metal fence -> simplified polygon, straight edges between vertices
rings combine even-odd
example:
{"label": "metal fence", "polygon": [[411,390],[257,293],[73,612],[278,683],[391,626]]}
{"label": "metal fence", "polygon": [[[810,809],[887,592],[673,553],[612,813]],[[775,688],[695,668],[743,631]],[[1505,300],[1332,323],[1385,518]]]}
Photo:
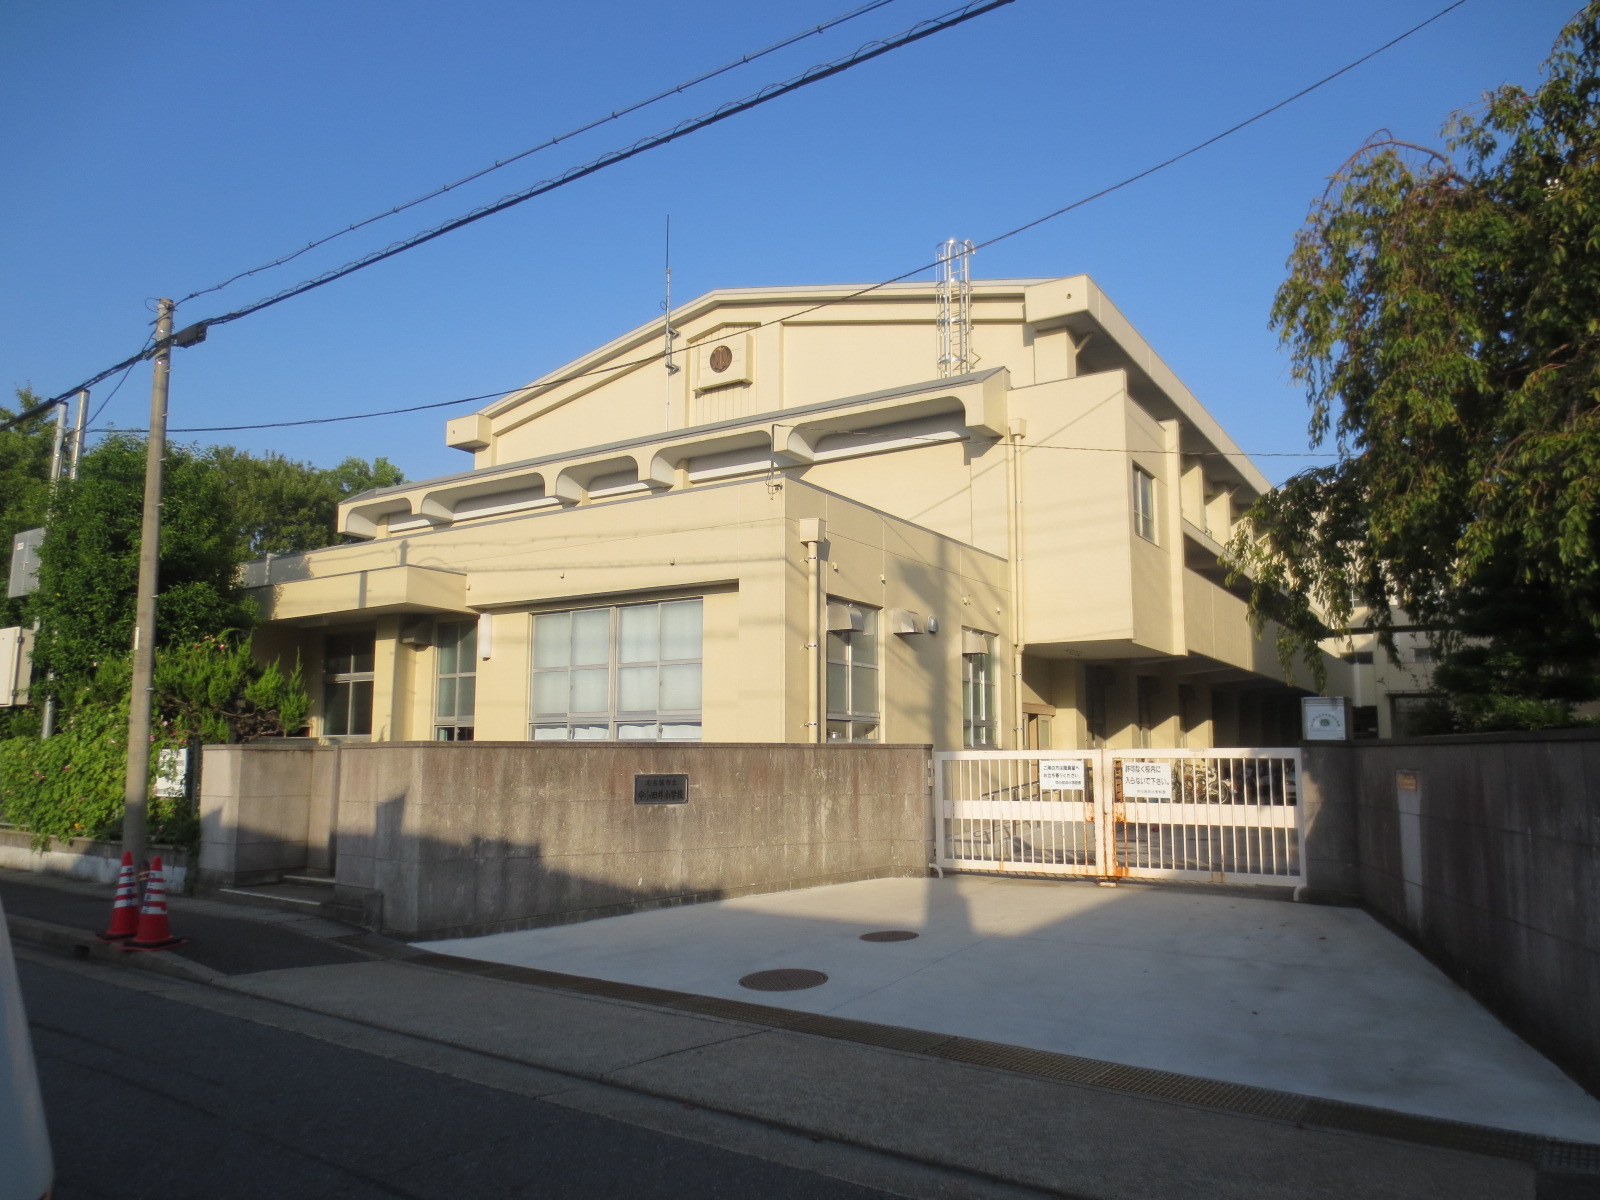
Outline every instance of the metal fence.
{"label": "metal fence", "polygon": [[1302,883],[1298,794],[1301,762],[1298,748],[1244,748],[1226,749],[941,752],[935,755],[937,860],[945,868],[1110,878],[1165,878],[1292,885]]}

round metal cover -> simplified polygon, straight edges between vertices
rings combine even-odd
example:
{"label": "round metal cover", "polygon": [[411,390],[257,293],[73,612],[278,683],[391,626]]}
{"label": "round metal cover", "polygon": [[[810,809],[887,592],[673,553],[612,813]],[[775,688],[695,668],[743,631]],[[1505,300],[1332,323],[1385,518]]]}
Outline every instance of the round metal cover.
{"label": "round metal cover", "polygon": [[720,373],[726,371],[732,364],[732,351],[727,345],[718,345],[711,353],[709,360],[709,365],[714,372]]}
{"label": "round metal cover", "polygon": [[763,991],[784,991],[801,990],[818,986],[828,981],[828,976],[822,972],[800,968],[781,968],[752,973],[738,980],[741,986],[749,989]]}
{"label": "round metal cover", "polygon": [[916,932],[905,930],[884,930],[871,932],[861,935],[859,940],[870,942],[895,942],[916,939],[920,935]]}

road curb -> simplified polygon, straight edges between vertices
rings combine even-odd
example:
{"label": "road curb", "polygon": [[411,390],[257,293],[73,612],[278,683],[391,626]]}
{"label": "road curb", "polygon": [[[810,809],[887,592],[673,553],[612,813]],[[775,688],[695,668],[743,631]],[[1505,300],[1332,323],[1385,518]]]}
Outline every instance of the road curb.
{"label": "road curb", "polygon": [[213,984],[227,977],[222,973],[167,950],[148,952],[127,950],[116,944],[103,942],[97,937],[80,929],[38,919],[7,914],[6,921],[12,940],[60,953],[76,959],[158,973],[196,983]]}

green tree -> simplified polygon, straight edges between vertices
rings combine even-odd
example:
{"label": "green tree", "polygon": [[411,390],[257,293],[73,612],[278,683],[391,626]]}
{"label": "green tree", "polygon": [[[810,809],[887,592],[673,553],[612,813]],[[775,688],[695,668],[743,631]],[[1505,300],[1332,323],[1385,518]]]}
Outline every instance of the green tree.
{"label": "green tree", "polygon": [[1280,654],[1287,666],[1298,651],[1315,670],[1316,642],[1360,613],[1389,640],[1393,604],[1432,630],[1461,725],[1507,724],[1464,703],[1476,693],[1480,710],[1544,704],[1553,716],[1600,690],[1600,373],[1600,3],[1591,3],[1563,30],[1536,92],[1510,85],[1486,94],[1481,110],[1446,123],[1444,151],[1375,138],[1340,169],[1298,233],[1272,318],[1309,393],[1312,444],[1334,439],[1338,461],[1297,475],[1252,506],[1230,548],[1231,562],[1251,580],[1253,618],[1281,622]]}
{"label": "green tree", "polygon": [[[8,574],[14,535],[22,530],[38,527],[44,523],[48,499],[48,474],[53,442],[53,414],[33,418],[16,427],[0,432],[0,544],[4,549],[0,570]],[[22,624],[24,604],[21,600],[9,600],[0,591],[0,626]],[[18,408],[13,411],[0,405],[0,424],[38,403],[38,398],[24,389],[17,392]]]}
{"label": "green tree", "polygon": [[205,453],[225,480],[246,558],[299,553],[337,543],[336,514],[338,502],[368,488],[401,483],[404,477],[387,459],[381,457],[370,463],[352,456],[331,469],[322,469],[274,454],[257,457],[230,447],[215,447]]}
{"label": "green tree", "polygon": [[[29,606],[42,625],[35,649],[35,668],[58,673],[57,690],[68,696],[94,675],[98,665],[124,654],[131,643],[137,575],[145,456],[145,443],[129,434],[107,438],[84,456],[78,479],[61,485],[40,557],[40,585]],[[235,524],[226,482],[201,453],[178,446],[168,446],[163,494],[157,627],[161,645],[191,642],[228,630],[247,631],[254,625],[254,614],[236,578],[245,552]]]}

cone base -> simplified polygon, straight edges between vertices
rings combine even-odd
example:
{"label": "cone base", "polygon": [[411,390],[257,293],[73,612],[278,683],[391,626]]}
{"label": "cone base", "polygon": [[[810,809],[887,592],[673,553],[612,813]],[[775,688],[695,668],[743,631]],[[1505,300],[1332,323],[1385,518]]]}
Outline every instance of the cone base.
{"label": "cone base", "polygon": [[122,942],[134,937],[134,932],[119,933],[107,932],[96,933],[96,937],[103,942],[110,943]]}
{"label": "cone base", "polygon": [[122,947],[127,950],[153,951],[168,948],[179,945],[186,944],[187,938],[172,937],[162,940],[147,942],[130,941],[122,943]]}

